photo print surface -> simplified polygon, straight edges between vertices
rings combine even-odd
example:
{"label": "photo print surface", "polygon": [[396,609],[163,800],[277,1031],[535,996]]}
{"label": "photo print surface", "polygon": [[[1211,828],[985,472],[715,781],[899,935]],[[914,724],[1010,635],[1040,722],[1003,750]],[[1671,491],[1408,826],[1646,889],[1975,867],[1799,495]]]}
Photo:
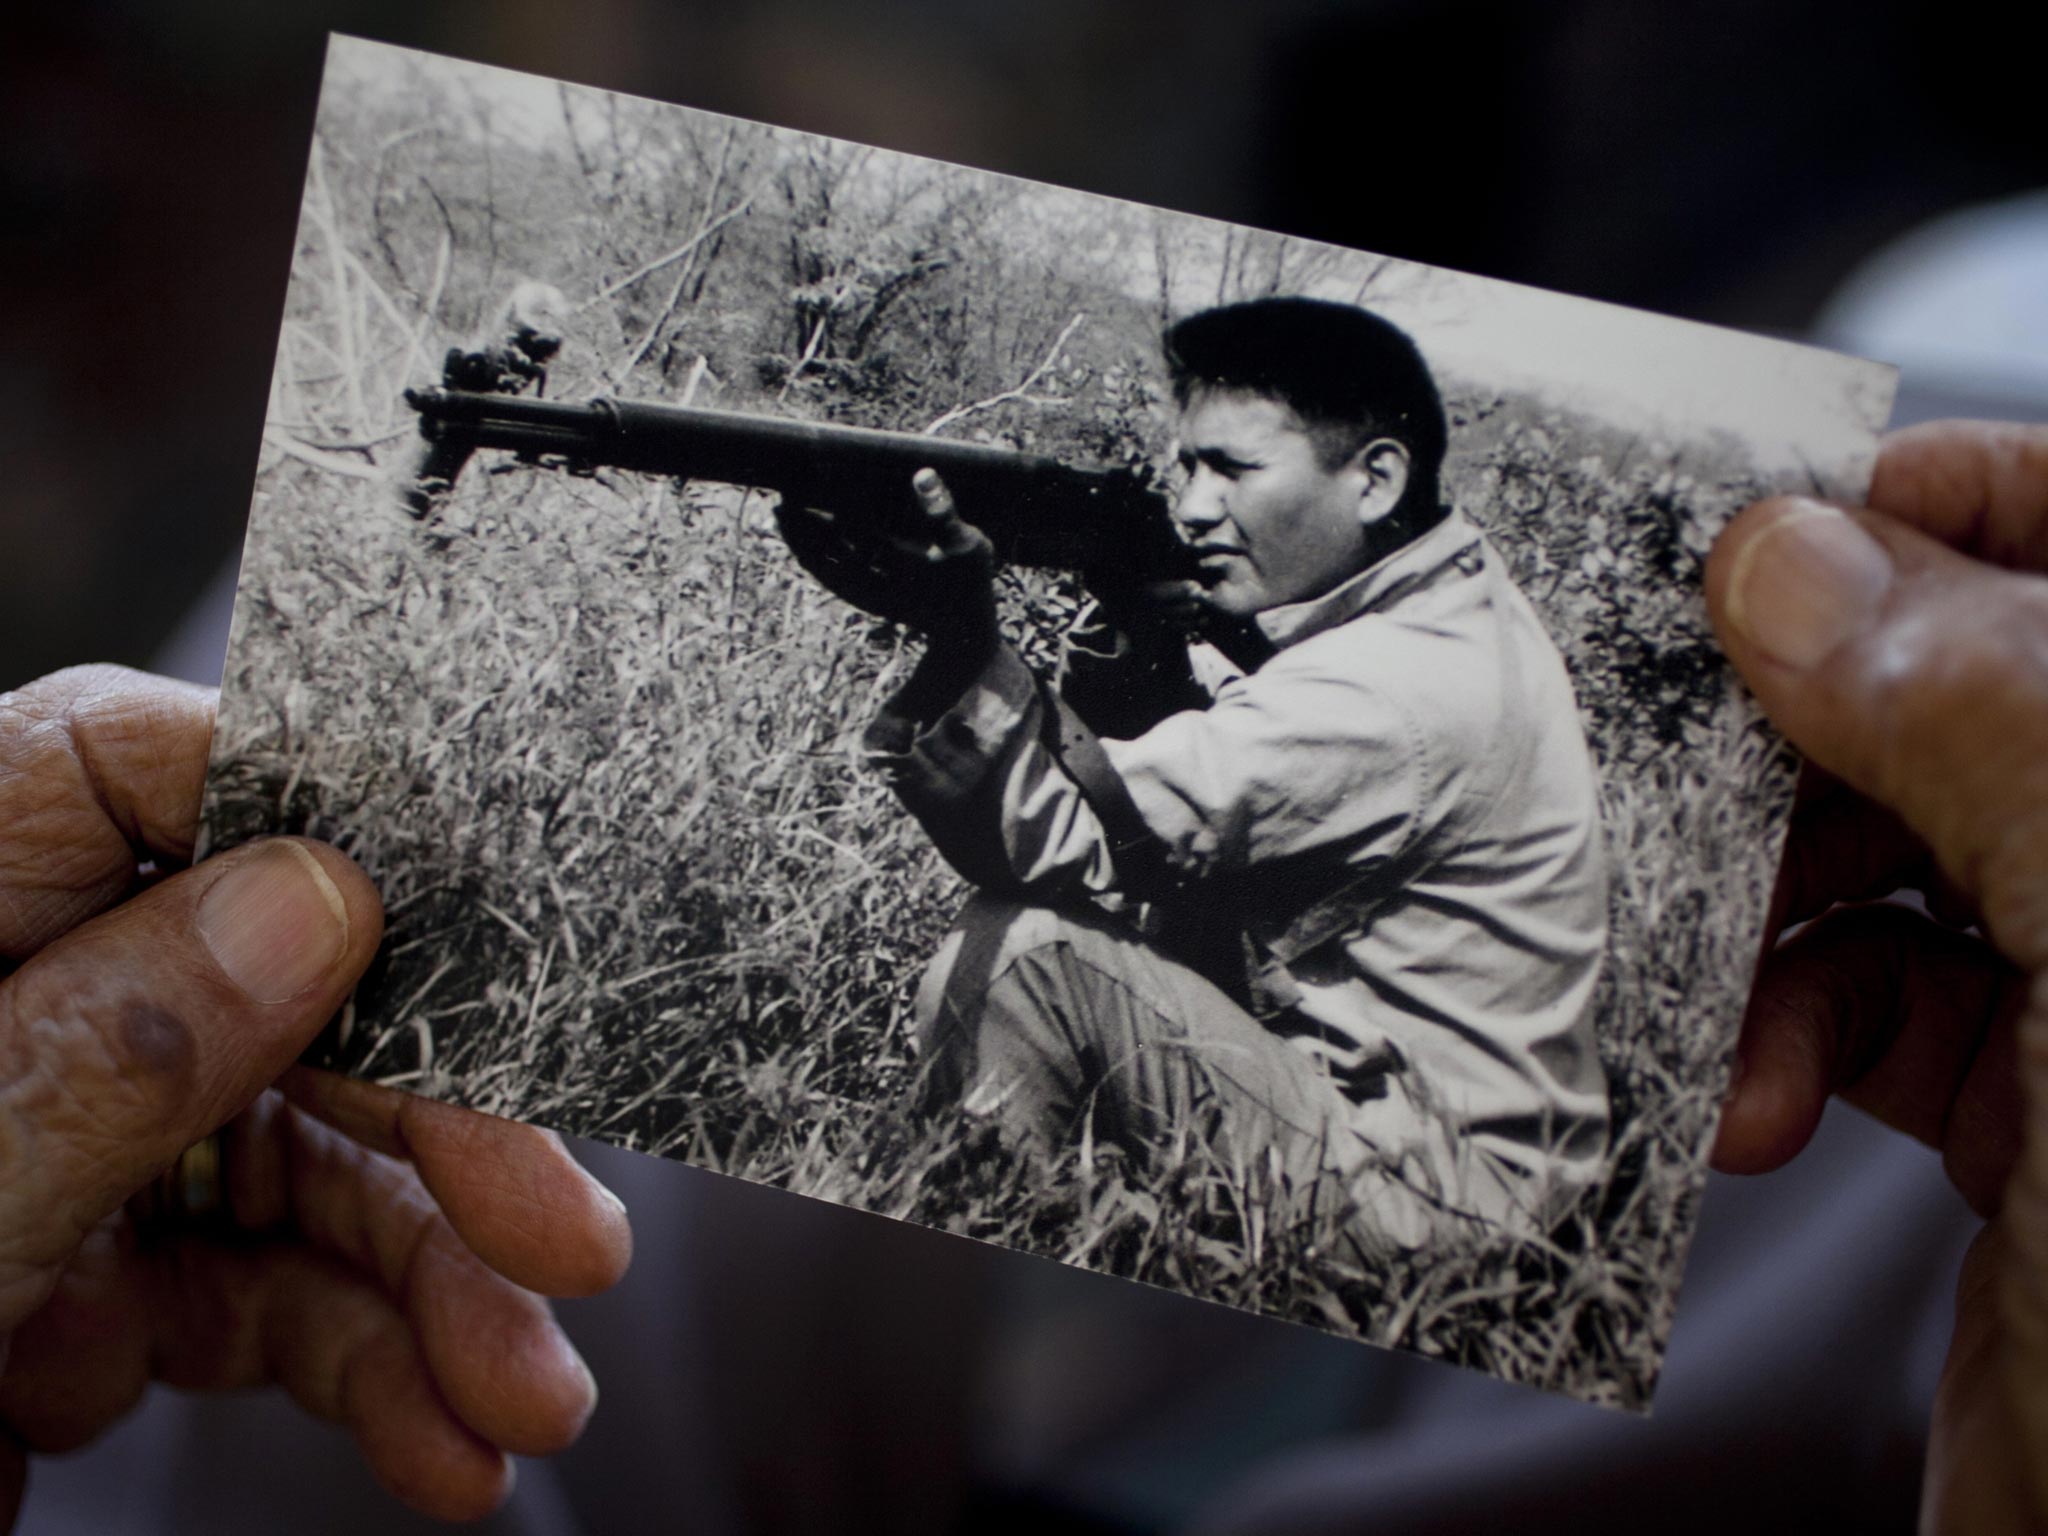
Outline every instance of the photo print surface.
{"label": "photo print surface", "polygon": [[1858,499],[1890,401],[1889,368],[797,132],[344,38],[331,43],[265,427],[206,802],[207,847],[288,830],[336,842],[376,878],[389,912],[386,947],[315,1061],[409,1090],[1631,1409],[1653,1392],[1790,803],[1794,764],[1718,659],[1699,591],[1704,553],[1736,508],[1778,489]]}

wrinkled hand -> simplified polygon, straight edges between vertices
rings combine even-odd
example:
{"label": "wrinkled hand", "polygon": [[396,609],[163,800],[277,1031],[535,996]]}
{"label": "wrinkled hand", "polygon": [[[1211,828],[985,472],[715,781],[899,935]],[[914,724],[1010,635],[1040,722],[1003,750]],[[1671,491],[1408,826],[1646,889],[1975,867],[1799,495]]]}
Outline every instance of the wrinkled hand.
{"label": "wrinkled hand", "polygon": [[992,644],[998,633],[994,596],[995,557],[988,538],[958,516],[951,494],[935,471],[924,468],[913,478],[912,494],[901,511],[874,519],[846,517],[784,501],[775,513],[783,538],[801,565],[834,594],[865,612],[913,627],[936,642]]}
{"label": "wrinkled hand", "polygon": [[[1870,494],[1875,513],[1780,499],[1747,509],[1716,545],[1707,573],[1709,604],[1726,649],[1770,714],[1816,765],[1797,810],[1779,894],[1779,925],[1823,915],[1766,961],[1743,1031],[1740,1074],[1725,1110],[1714,1159],[1724,1170],[1764,1171],[1804,1147],[1832,1090],[1940,1150],[1955,1185],[1991,1223],[1970,1251],[1960,1291],[1957,1329],[1937,1400],[1923,1513],[1934,1530],[2029,1530],[2048,1522],[2048,577],[2048,429],[1943,422],[1887,438]],[[1894,907],[1858,905],[1904,885],[1929,891],[1930,918]]]}
{"label": "wrinkled hand", "polygon": [[[138,881],[139,862],[190,857],[213,713],[211,693],[105,666],[63,672],[0,698],[0,1527],[13,1523],[29,1452],[67,1450],[93,1438],[131,1408],[152,1376],[183,1388],[236,1389],[276,1381],[310,1412],[348,1424],[374,1473],[405,1502],[443,1518],[475,1517],[496,1505],[510,1484],[506,1454],[544,1454],[574,1439],[595,1403],[591,1379],[537,1294],[584,1295],[615,1282],[630,1256],[625,1214],[548,1133],[292,1066],[373,955],[383,922],[373,887],[346,857],[320,844],[283,838],[250,845],[163,880]],[[225,1123],[234,1232],[146,1237],[134,1228],[123,1204],[191,1144]]]}

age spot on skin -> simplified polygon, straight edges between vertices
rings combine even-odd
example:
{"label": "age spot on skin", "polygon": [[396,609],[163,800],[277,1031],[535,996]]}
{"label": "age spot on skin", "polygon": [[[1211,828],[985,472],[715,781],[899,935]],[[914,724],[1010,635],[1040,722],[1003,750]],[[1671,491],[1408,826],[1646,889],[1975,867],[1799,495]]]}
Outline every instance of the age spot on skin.
{"label": "age spot on skin", "polygon": [[138,1070],[155,1076],[177,1080],[189,1079],[195,1071],[197,1052],[191,1028],[174,1013],[154,1002],[136,1001],[122,1007],[119,1028],[125,1056]]}

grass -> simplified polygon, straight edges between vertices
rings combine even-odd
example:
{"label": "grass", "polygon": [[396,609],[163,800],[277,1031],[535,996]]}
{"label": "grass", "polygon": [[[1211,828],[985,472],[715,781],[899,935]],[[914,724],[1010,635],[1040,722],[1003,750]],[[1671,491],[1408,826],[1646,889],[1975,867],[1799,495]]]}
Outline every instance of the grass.
{"label": "grass", "polygon": [[[285,827],[329,838],[363,861],[386,896],[392,936],[355,1009],[327,1045],[336,1064],[419,1092],[1608,1401],[1641,1404],[1655,1375],[1720,1087],[1721,1059],[1750,963],[1728,911],[1760,912],[1770,850],[1753,846],[1782,786],[1774,747],[1722,683],[1661,726],[1651,711],[1625,739],[1608,722],[1603,812],[1617,878],[1600,1039],[1622,1110],[1613,1178],[1558,1242],[1483,1246],[1369,1274],[1340,1258],[1327,1219],[1207,1159],[1198,1142],[1145,1168],[1085,1145],[1051,1165],[906,1112],[916,1072],[906,1025],[917,974],[966,892],[855,756],[859,733],[911,657],[900,635],[847,612],[800,576],[776,539],[766,498],[727,488],[471,471],[446,514],[438,550],[379,491],[285,460],[264,473],[207,807],[214,845]],[[1660,750],[1658,728],[1704,745]]]}
{"label": "grass", "polygon": [[[859,734],[912,658],[904,636],[848,612],[801,576],[780,545],[764,495],[627,476],[579,478],[478,461],[431,529],[410,522],[375,477],[407,431],[395,395],[450,340],[416,315],[480,309],[479,277],[448,257],[458,221],[411,299],[384,292],[365,207],[429,253],[442,238],[426,201],[378,203],[373,168],[340,155],[312,188],[290,296],[206,803],[210,846],[286,829],[330,839],[364,864],[384,892],[390,940],[321,1052],[333,1065],[435,1096],[1630,1408],[1645,1405],[1660,1362],[1791,783],[1790,765],[1718,663],[1697,594],[1697,565],[1717,524],[1757,490],[1706,447],[1632,441],[1528,399],[1454,391],[1450,488],[1500,546],[1566,654],[1599,764],[1614,897],[1598,1031],[1618,1110],[1611,1173],[1549,1241],[1499,1239],[1365,1271],[1346,1256],[1329,1217],[1253,1169],[1223,1167],[1189,1134],[1141,1166],[1085,1139],[1050,1160],[909,1112],[918,1073],[907,1026],[916,979],[966,892],[856,756]],[[1041,659],[1072,612],[1070,591],[1036,578],[1008,582],[1004,610]],[[1119,364],[1115,408],[1137,421],[1150,386]],[[503,230],[525,242],[585,226],[538,218]]]}

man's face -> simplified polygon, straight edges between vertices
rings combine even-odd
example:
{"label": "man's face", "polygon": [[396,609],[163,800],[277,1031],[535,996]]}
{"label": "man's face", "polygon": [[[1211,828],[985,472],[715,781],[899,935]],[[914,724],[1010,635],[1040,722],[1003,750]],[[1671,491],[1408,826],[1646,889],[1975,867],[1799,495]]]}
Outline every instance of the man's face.
{"label": "man's face", "polygon": [[[1324,467],[1315,443],[1291,408],[1278,400],[1239,391],[1212,388],[1196,391],[1180,417],[1177,450],[1180,487],[1173,514],[1179,532],[1200,559],[1199,581],[1207,607],[1237,618],[1322,595],[1362,570],[1367,562],[1368,527],[1391,509],[1405,483],[1406,455],[1399,445],[1381,439],[1335,467]],[[1389,449],[1401,461],[1390,499],[1384,467]]]}

